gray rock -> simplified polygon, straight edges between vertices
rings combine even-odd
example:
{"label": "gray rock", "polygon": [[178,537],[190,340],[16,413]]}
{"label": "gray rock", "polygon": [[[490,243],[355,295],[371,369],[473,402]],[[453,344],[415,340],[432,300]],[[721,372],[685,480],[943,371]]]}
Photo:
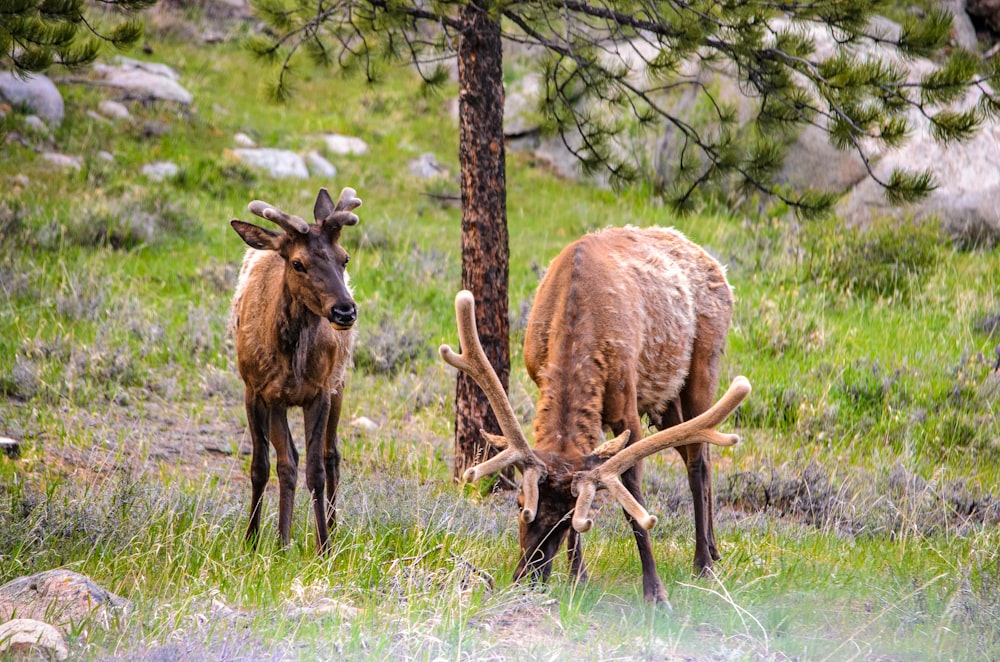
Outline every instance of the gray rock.
{"label": "gray rock", "polygon": [[60,168],[78,170],[82,170],[83,158],[76,156],[72,156],[54,152],[45,152],[41,154],[41,158],[51,164]]}
{"label": "gray rock", "polygon": [[248,134],[240,132],[234,135],[234,142],[238,147],[245,148],[253,148],[257,146],[255,141]]}
{"label": "gray rock", "polygon": [[447,169],[439,163],[433,153],[424,153],[409,163],[409,172],[413,175],[419,178],[428,179],[440,177],[447,177],[449,173]]}
{"label": "gray rock", "polygon": [[255,149],[233,149],[234,154],[242,161],[251,166],[265,171],[274,178],[300,178],[304,179],[309,177],[309,171],[302,157],[292,151],[270,148],[259,148]]}
{"label": "gray rock", "polygon": [[23,79],[10,72],[4,71],[0,73],[0,97],[15,106],[23,107],[43,118],[51,126],[56,127],[60,125],[64,116],[64,100],[55,85],[49,78],[42,74],[32,74]]}
{"label": "gray rock", "polygon": [[316,151],[311,151],[306,154],[305,159],[311,174],[318,177],[332,178],[336,176],[337,170],[335,166]]}
{"label": "gray rock", "polygon": [[179,171],[179,167],[173,162],[163,161],[165,162],[155,162],[144,165],[141,170],[142,174],[152,181],[162,181],[176,177]]}
{"label": "gray rock", "polygon": [[98,63],[93,66],[93,71],[100,76],[106,85],[126,90],[131,96],[175,102],[188,105],[193,102],[193,95],[178,82],[179,77],[175,71],[166,65],[142,62],[120,57],[115,65],[109,65]]}
{"label": "gray rock", "polygon": [[50,131],[48,126],[38,115],[29,115],[24,118],[24,125],[34,133],[46,136],[50,135]]}
{"label": "gray rock", "polygon": [[954,245],[961,249],[990,249],[1000,243],[1000,185],[987,189],[955,194],[936,192],[921,207],[920,216],[938,215],[942,229],[949,235]]}
{"label": "gray rock", "polygon": [[132,119],[130,112],[126,106],[119,102],[111,100],[104,100],[99,103],[98,110],[104,116],[112,119],[123,120],[128,120]]}
{"label": "gray rock", "polygon": [[368,145],[362,139],[338,134],[329,134],[324,136],[327,148],[331,152],[335,154],[346,155],[362,155],[368,153],[369,149]]}
{"label": "gray rock", "polygon": [[38,654],[42,659],[55,660],[64,660],[68,658],[68,649],[62,633],[56,628],[44,622],[32,619],[18,618],[0,624],[0,656],[12,655],[14,659],[32,659],[31,653]]}

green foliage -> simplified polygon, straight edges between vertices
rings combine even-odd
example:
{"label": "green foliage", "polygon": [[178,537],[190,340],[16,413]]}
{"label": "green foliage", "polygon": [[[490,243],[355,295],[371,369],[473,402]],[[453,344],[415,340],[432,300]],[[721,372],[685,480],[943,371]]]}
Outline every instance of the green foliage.
{"label": "green foliage", "polygon": [[936,225],[929,222],[899,224],[879,223],[870,228],[833,228],[828,224],[817,223],[810,226],[807,235],[809,255],[807,262],[807,278],[828,281],[835,288],[842,288],[857,296],[896,297],[905,300],[913,289],[920,290],[941,259],[940,232]]}
{"label": "green foliage", "polygon": [[[138,21],[121,17],[141,11],[155,4],[156,0],[106,0],[97,8],[81,0],[10,0],[0,3],[0,66],[19,74],[44,71],[55,63],[70,68],[78,67],[94,62],[104,43],[119,49],[125,49],[136,43],[142,37],[142,27]],[[110,25],[104,25],[107,18],[113,21]]]}

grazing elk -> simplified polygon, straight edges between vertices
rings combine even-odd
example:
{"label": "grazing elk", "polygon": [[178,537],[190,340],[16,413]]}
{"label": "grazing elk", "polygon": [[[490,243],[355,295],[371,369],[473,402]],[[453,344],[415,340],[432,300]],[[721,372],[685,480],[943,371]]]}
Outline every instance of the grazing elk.
{"label": "grazing elk", "polygon": [[[513,464],[521,470],[520,559],[514,579],[547,580],[558,549],[567,538],[570,570],[581,581],[586,575],[579,534],[590,529],[589,509],[597,489],[605,488],[622,504],[634,532],[642,565],[644,598],[652,602],[668,604],[665,589],[657,573],[648,531],[657,521],[645,511],[641,494],[642,458],[674,446],[685,461],[694,504],[696,572],[703,573],[720,557],[715,543],[708,443],[725,446],[737,443],[738,437],[713,430],[750,393],[749,381],[739,376],[719,403],[711,405],[719,380],[719,364],[732,315],[732,296],[722,265],[674,229],[611,228],[584,237],[565,248],[552,262],[537,291],[525,334],[524,357],[528,372],[540,391],[534,428],[535,446],[530,448],[501,385],[481,348],[476,330],[473,295],[464,290],[455,298],[462,355],[443,345],[439,351],[446,362],[470,375],[487,394],[504,436],[483,434],[502,452],[465,472],[464,479],[471,482]],[[641,440],[643,413],[661,431]],[[604,427],[618,436],[605,442]]]}
{"label": "grazing elk", "polygon": [[352,188],[344,188],[335,206],[327,190],[321,187],[314,206],[314,224],[260,201],[251,202],[248,208],[254,214],[278,224],[285,232],[276,232],[233,218],[231,226],[250,247],[244,259],[232,305],[231,329],[235,337],[239,372],[245,384],[245,404],[252,445],[251,477],[252,493],[247,539],[255,544],[258,536],[263,492],[270,476],[269,442],[275,449],[279,490],[279,535],[284,546],[289,543],[298,461],[298,455],[287,422],[287,408],[303,407],[304,416],[307,487],[311,494],[316,523],[316,542],[320,554],[327,549],[329,529],[334,527],[340,456],[337,446],[337,428],[341,410],[344,382],[352,350],[356,312],[346,270],[348,255],[338,242],[343,225],[355,225],[359,218],[351,211],[362,203]]}

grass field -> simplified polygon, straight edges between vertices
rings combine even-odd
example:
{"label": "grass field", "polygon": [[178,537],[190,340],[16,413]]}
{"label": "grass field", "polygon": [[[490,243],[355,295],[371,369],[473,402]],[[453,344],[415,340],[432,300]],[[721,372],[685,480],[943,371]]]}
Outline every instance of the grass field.
{"label": "grass field", "polygon": [[[453,180],[427,183],[408,174],[407,162],[428,151],[457,175],[457,127],[448,110],[449,93],[421,94],[409,72],[390,70],[380,86],[304,69],[294,99],[283,107],[260,100],[265,72],[235,43],[201,46],[154,32],[152,59],[174,67],[196,100],[190,108],[134,104],[134,124],[116,126],[87,116],[108,89],[64,84],[68,117],[52,138],[61,151],[85,157],[82,171],[57,172],[36,155],[46,140],[28,135],[12,112],[6,131],[28,138],[3,145],[0,168],[0,434],[24,440],[21,458],[0,457],[0,583],[52,567],[73,568],[132,601],[132,609],[107,627],[85,622],[70,633],[73,657],[101,659],[884,659],[1000,659],[1000,434],[996,356],[1000,255],[993,251],[956,251],[931,227],[902,224],[858,232],[827,221],[798,221],[777,210],[745,215],[711,207],[677,218],[640,187],[619,194],[561,180],[520,154],[508,155],[514,408],[530,420],[536,392],[520,364],[521,330],[540,271],[563,246],[588,230],[624,224],[676,226],[725,262],[738,301],[722,376],[748,375],[755,390],[727,427],[741,433],[741,445],[714,453],[717,531],[723,555],[715,578],[692,578],[693,527],[686,475],[673,454],[646,463],[646,490],[656,556],[674,610],[656,610],[642,603],[639,565],[632,537],[617,507],[600,507],[594,531],[584,536],[591,581],[574,586],[561,556],[549,584],[534,590],[509,583],[518,556],[514,495],[491,496],[451,482],[453,374],[436,356],[439,343],[457,343],[451,302],[460,282],[460,211],[427,194],[458,190]],[[359,348],[345,396],[341,509],[330,558],[315,558],[307,500],[300,490],[290,549],[277,549],[275,494],[265,497],[265,539],[255,553],[242,544],[249,490],[242,392],[226,327],[229,299],[245,246],[228,225],[255,197],[306,215],[319,187],[355,187],[364,201],[360,224],[343,232],[359,311]],[[319,147],[321,133],[355,134],[370,143],[368,156],[336,157],[337,181],[268,180],[226,154],[241,130],[265,147]],[[177,179],[157,184],[137,174],[143,163],[171,159],[182,169]],[[352,423],[363,415],[379,425],[373,431]],[[112,165],[96,157],[100,149],[116,155]],[[295,415],[292,430],[301,443],[301,417]]]}

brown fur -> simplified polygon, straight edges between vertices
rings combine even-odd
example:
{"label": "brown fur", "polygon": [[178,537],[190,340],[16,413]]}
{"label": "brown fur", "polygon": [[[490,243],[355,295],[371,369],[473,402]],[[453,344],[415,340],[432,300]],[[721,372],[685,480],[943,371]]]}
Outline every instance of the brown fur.
{"label": "brown fur", "polygon": [[[532,523],[520,523],[521,559],[515,575],[547,578],[556,552],[567,537],[572,572],[580,578],[586,576],[578,534],[570,526],[569,515],[576,500],[570,490],[573,475],[598,463],[592,451],[604,441],[605,427],[617,434],[630,429],[632,442],[642,438],[641,414],[662,428],[691,418],[709,408],[718,384],[719,363],[732,315],[732,296],[722,265],[674,229],[610,228],[584,237],[568,246],[554,259],[539,287],[525,333],[524,357],[528,373],[540,388],[532,450],[547,464],[548,476],[539,486],[538,514]],[[686,463],[694,501],[696,532],[695,568],[703,573],[719,556],[714,539],[709,455],[706,443],[678,447]],[[643,569],[644,596],[650,601],[666,602],[666,593],[655,567],[648,533],[631,519]],[[641,504],[641,463],[622,476],[626,487]]]}
{"label": "brown fur", "polygon": [[231,329],[235,339],[239,372],[246,386],[245,402],[253,452],[251,464],[252,501],[246,539],[255,543],[258,536],[263,492],[270,475],[269,443],[275,449],[279,490],[279,534],[283,544],[289,544],[292,510],[297,474],[298,454],[287,424],[287,408],[303,407],[305,425],[307,486],[312,495],[318,550],[327,549],[329,529],[334,526],[340,455],[337,446],[337,428],[341,411],[345,374],[350,361],[355,332],[352,326],[356,315],[345,268],[348,256],[338,242],[342,225],[357,223],[357,217],[347,212],[360,203],[347,188],[336,208],[323,188],[315,207],[316,223],[308,226],[301,219],[293,218],[300,225],[288,224],[284,235],[234,219],[232,226],[252,248],[246,252],[232,306]]}

